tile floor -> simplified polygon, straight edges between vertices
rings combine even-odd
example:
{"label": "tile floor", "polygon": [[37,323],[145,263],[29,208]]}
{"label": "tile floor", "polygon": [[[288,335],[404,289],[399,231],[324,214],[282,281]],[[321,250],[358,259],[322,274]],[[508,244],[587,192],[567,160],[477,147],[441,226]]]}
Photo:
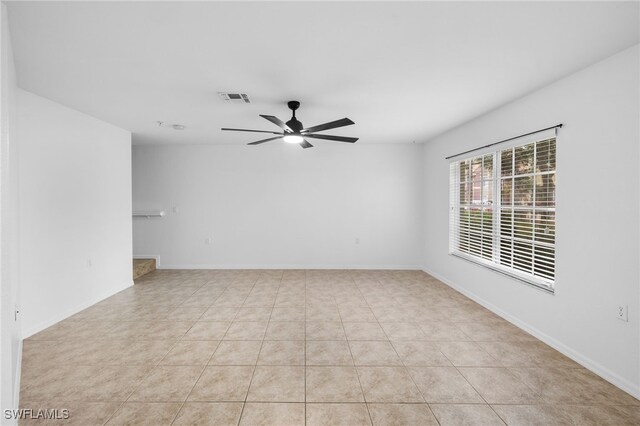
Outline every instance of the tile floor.
{"label": "tile floor", "polygon": [[176,271],[158,270],[142,277],[135,285],[24,341],[21,396],[21,408],[69,409],[70,420],[24,421],[20,424],[131,425],[350,425],[552,425],[640,425],[640,402],[428,275],[412,271],[338,271],[316,270],[257,271],[205,270]]}

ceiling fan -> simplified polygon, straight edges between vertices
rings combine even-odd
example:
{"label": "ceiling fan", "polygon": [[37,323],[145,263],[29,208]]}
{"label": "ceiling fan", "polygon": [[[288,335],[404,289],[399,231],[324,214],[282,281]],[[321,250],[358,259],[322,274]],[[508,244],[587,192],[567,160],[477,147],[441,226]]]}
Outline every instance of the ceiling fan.
{"label": "ceiling fan", "polygon": [[315,132],[337,128],[355,124],[352,120],[346,118],[314,126],[308,128],[304,128],[302,123],[296,119],[296,110],[300,107],[300,102],[296,101],[289,101],[288,106],[293,112],[292,118],[286,123],[274,116],[268,115],[259,115],[281,128],[284,132],[278,132],[258,130],[229,128],[222,128],[223,131],[240,131],[275,134],[277,136],[249,143],[247,145],[256,145],[278,139],[282,139],[286,142],[299,144],[302,148],[309,148],[314,146],[305,140],[305,138],[311,138],[351,143],[355,143],[359,138],[317,134]]}

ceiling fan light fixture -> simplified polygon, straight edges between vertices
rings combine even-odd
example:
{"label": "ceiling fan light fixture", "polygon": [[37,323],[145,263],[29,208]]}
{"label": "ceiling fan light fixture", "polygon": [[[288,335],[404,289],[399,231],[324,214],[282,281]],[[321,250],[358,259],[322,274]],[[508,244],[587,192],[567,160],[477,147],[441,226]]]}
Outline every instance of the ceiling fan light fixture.
{"label": "ceiling fan light fixture", "polygon": [[355,124],[352,120],[345,118],[306,128],[303,125],[296,117],[295,112],[300,107],[300,102],[296,101],[289,101],[287,105],[292,111],[292,118],[286,123],[274,116],[260,114],[261,117],[281,128],[282,132],[249,129],[231,128],[220,128],[224,131],[238,131],[273,134],[278,136],[263,139],[248,143],[248,145],[258,145],[270,141],[282,139],[287,143],[298,144],[305,150],[314,146],[305,139],[310,138],[350,143],[355,143],[359,138],[332,135],[318,134],[317,132],[346,126]]}
{"label": "ceiling fan light fixture", "polygon": [[304,141],[303,137],[299,135],[291,134],[289,135],[285,135],[283,138],[285,142],[294,144],[298,144]]}

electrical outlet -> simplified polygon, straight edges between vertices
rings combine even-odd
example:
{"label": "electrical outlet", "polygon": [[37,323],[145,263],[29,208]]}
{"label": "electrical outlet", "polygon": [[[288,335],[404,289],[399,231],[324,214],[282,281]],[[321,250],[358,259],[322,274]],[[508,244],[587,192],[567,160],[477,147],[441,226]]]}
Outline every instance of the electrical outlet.
{"label": "electrical outlet", "polygon": [[628,322],[628,305],[618,305],[617,308],[617,318],[623,321]]}
{"label": "electrical outlet", "polygon": [[360,238],[355,238],[355,244],[360,244]]}
{"label": "electrical outlet", "polygon": [[207,237],[206,239],[205,237],[205,244],[207,245],[211,245],[212,243],[212,239],[211,237]]}

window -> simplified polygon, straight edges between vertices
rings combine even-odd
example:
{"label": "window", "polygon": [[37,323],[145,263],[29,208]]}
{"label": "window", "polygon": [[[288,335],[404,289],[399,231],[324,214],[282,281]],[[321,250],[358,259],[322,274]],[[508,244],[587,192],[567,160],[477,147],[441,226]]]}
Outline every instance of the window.
{"label": "window", "polygon": [[552,291],[555,279],[556,138],[551,137],[453,162],[450,165],[450,253],[471,260]]}

